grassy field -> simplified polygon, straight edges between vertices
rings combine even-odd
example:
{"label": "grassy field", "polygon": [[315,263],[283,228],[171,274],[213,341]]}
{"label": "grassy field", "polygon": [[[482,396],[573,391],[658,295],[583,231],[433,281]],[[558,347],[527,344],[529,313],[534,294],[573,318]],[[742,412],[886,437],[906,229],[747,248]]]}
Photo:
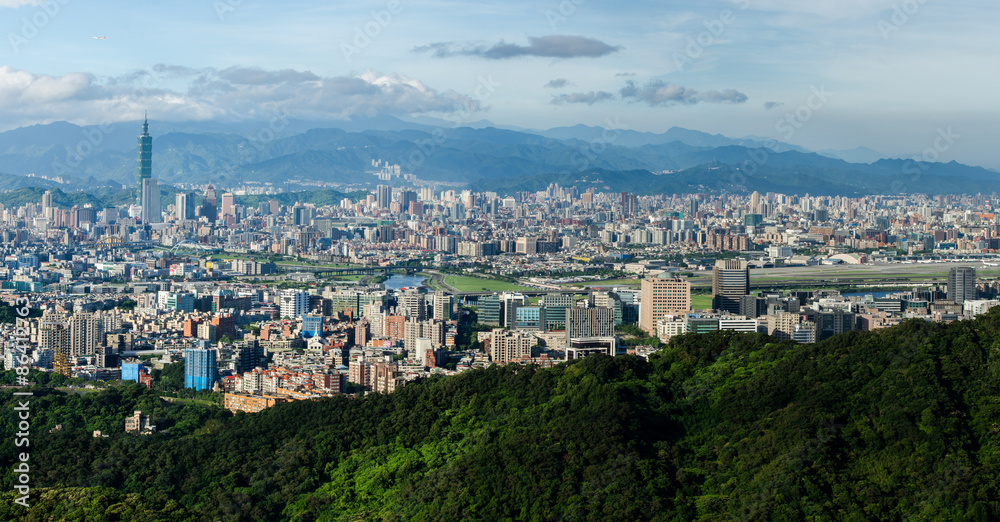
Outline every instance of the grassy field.
{"label": "grassy field", "polygon": [[691,305],[693,310],[703,310],[712,308],[712,295],[703,295],[693,294],[691,297]]}
{"label": "grassy field", "polygon": [[96,393],[102,390],[97,389],[77,388],[61,387],[57,387],[56,390],[66,393],[71,394],[75,394],[82,395],[92,393]]}
{"label": "grassy field", "polygon": [[342,275],[331,279],[337,281],[358,281],[368,276],[359,274],[357,275]]}
{"label": "grassy field", "polygon": [[183,403],[196,404],[204,406],[219,406],[219,404],[211,402],[206,400],[200,399],[185,398],[167,397],[162,396],[160,397],[166,401],[176,403]]}
{"label": "grassy field", "polygon": [[489,291],[493,292],[516,291],[529,291],[534,289],[503,281],[465,276],[448,275],[445,279],[445,283],[453,287],[460,292],[470,292]]}

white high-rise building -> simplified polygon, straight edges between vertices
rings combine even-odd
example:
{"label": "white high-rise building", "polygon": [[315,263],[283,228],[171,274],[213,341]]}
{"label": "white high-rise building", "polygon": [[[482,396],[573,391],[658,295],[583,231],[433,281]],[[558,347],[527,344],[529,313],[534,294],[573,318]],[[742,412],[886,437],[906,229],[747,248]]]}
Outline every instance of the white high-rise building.
{"label": "white high-rise building", "polygon": [[279,297],[279,307],[281,317],[298,317],[303,315],[308,312],[309,302],[309,294],[301,290],[287,289],[282,291]]}
{"label": "white high-rise building", "polygon": [[142,212],[142,221],[144,224],[155,223],[162,223],[162,218],[161,203],[159,186],[156,178],[147,178],[142,180],[142,198],[141,202]]}

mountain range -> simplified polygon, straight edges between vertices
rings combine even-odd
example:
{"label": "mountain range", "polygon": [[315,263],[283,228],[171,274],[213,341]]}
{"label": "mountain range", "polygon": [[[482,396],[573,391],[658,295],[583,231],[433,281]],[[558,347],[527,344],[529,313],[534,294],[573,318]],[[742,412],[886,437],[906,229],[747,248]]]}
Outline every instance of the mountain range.
{"label": "mountain range", "polygon": [[[809,151],[797,146],[759,137],[734,138],[675,127],[661,133],[637,132],[608,121],[608,128],[579,125],[545,130],[498,128],[486,120],[459,127],[442,120],[405,121],[389,115],[338,122],[324,122],[282,119],[253,122],[150,122],[154,143],[153,173],[163,184],[212,183],[226,187],[250,181],[300,189],[321,180],[348,189],[364,188],[380,183],[374,162],[402,165],[402,172],[415,174],[419,180],[505,193],[546,188],[550,183],[647,194],[663,193],[772,191],[795,194],[838,195],[993,192],[1000,174],[993,170],[954,163],[927,163],[904,159],[890,159],[871,149]],[[0,191],[28,187],[60,187],[68,191],[104,186],[119,188],[135,184],[135,148],[139,125],[78,126],[65,121],[0,132]],[[389,183],[402,183],[395,177]]]}

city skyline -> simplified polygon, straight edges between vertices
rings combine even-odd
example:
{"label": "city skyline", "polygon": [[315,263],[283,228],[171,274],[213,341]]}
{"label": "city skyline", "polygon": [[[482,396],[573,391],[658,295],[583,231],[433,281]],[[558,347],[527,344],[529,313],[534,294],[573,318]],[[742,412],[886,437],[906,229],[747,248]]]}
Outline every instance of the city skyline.
{"label": "city skyline", "polygon": [[815,150],[869,147],[889,156],[910,157],[932,147],[940,129],[961,136],[939,159],[1000,168],[993,154],[995,109],[982,104],[989,96],[990,44],[998,41],[978,2],[820,2],[808,5],[783,0],[684,2],[664,6],[643,2],[611,7],[579,1],[495,5],[445,2],[418,6],[393,1],[317,7],[312,2],[290,2],[278,7],[227,0],[154,5],[137,12],[102,3],[91,9],[34,0],[9,0],[0,4],[7,17],[8,58],[0,69],[0,112],[8,128],[62,120],[83,124],[136,120],[147,107],[165,121],[269,119],[278,114],[334,121],[353,116],[433,117],[465,126],[486,119],[496,124],[538,129],[579,124],[606,126],[609,120],[631,130],[662,132],[675,125],[735,137],[755,136],[778,139]]}

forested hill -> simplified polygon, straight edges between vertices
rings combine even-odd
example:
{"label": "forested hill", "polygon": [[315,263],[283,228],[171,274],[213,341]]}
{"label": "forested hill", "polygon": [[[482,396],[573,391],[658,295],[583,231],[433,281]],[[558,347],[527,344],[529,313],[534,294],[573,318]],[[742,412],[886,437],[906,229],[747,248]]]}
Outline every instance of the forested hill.
{"label": "forested hill", "polygon": [[[850,333],[806,347],[760,335],[727,332],[681,336],[648,362],[631,357],[596,357],[546,370],[511,366],[496,367],[408,386],[393,394],[286,404],[252,415],[184,419],[168,409],[157,413],[178,428],[176,434],[133,437],[118,433],[99,440],[83,429],[94,414],[120,421],[139,402],[150,408],[158,400],[142,389],[111,390],[85,397],[37,391],[32,430],[32,508],[27,513],[13,503],[13,444],[2,445],[3,484],[0,520],[89,520],[376,520],[542,519],[547,520],[730,520],[989,520],[1000,514],[1000,309],[978,319],[946,326],[913,320],[881,333]],[[13,438],[14,415],[10,391],[3,391],[3,440]],[[68,426],[49,435],[48,428],[58,421]]]}

